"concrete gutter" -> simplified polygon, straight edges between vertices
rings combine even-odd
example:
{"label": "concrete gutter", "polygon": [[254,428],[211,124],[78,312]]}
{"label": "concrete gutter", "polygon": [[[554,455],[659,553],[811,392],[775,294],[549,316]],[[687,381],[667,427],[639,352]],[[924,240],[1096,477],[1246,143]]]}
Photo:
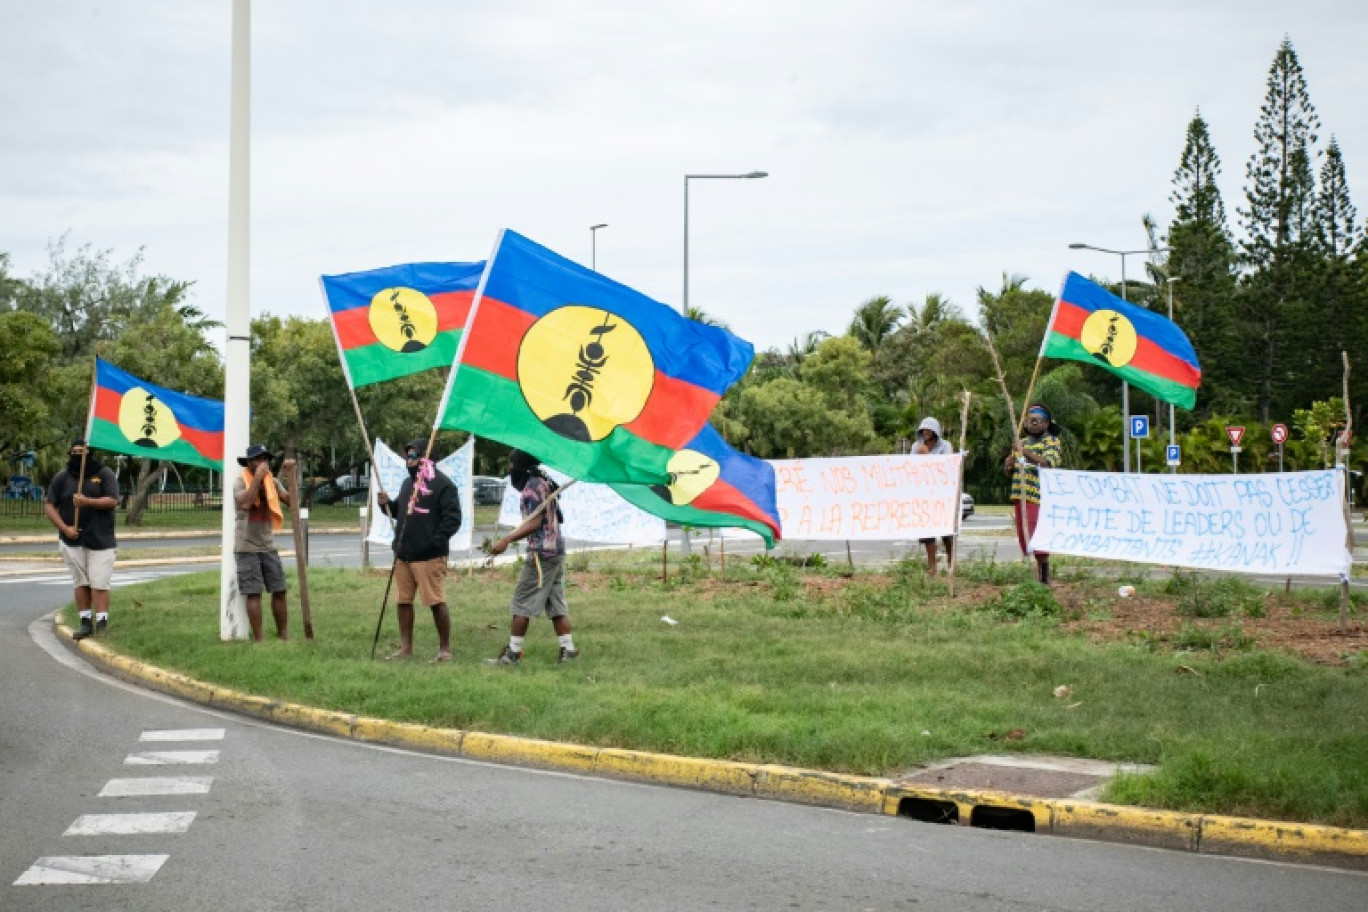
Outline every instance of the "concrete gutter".
{"label": "concrete gutter", "polygon": [[544,768],[728,794],[909,818],[925,822],[1039,833],[1180,850],[1197,853],[1316,864],[1368,871],[1368,830],[1149,809],[1069,799],[1043,799],[996,791],[946,789],[901,783],[885,778],[855,776],[770,764],[732,762],[590,746],[455,729],[442,729],[314,708],[230,690],[115,654],[92,637],[78,642],[54,616],[59,639],[95,665],[124,680],[208,706],[275,723],[341,737],[488,762]]}

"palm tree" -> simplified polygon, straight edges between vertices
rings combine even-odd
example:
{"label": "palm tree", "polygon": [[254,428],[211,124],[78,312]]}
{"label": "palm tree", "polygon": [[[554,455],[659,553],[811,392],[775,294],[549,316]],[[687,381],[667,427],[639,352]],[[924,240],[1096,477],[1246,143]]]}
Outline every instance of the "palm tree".
{"label": "palm tree", "polygon": [[848,334],[859,342],[861,346],[870,351],[876,363],[878,351],[884,341],[896,331],[905,314],[902,308],[893,304],[889,296],[879,296],[868,300],[856,309]]}
{"label": "palm tree", "polygon": [[729,327],[724,323],[709,314],[701,308],[690,305],[685,315],[689,319],[690,319],[705,325],[724,329],[729,331]]}
{"label": "palm tree", "polygon": [[939,292],[929,292],[925,296],[922,306],[918,308],[909,305],[907,309],[908,325],[916,334],[928,330],[941,323],[963,319],[963,314],[955,304]]}

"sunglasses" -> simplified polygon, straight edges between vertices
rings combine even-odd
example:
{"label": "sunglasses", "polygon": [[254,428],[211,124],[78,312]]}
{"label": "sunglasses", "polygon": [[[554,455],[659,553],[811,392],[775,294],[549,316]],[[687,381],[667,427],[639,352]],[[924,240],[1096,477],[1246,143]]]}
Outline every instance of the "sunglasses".
{"label": "sunglasses", "polygon": [[415,451],[408,451],[406,454],[406,459],[411,460],[419,459],[421,454]]}

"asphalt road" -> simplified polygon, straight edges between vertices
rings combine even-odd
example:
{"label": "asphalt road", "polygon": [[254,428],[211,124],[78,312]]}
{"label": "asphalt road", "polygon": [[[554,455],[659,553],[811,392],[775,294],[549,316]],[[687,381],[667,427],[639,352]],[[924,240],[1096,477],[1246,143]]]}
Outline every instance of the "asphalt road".
{"label": "asphalt road", "polygon": [[[69,595],[60,573],[0,581],[0,910],[201,910],[554,909],[1113,910],[1342,910],[1368,907],[1368,875],[1016,833],[985,831],[435,757],[294,732],[149,694],[93,671],[56,641],[46,616]],[[119,883],[70,883],[93,875]],[[163,832],[117,833],[138,826]]]}

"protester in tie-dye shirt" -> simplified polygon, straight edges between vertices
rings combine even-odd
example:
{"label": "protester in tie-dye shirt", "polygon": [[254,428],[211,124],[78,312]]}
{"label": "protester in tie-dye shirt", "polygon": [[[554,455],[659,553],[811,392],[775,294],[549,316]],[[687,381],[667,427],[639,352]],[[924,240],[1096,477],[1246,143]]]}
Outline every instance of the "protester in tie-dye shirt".
{"label": "protester in tie-dye shirt", "polygon": [[544,473],[535,457],[520,450],[510,452],[510,482],[520,493],[520,508],[523,521],[515,530],[492,545],[491,554],[501,555],[512,542],[527,539],[527,553],[510,607],[512,616],[509,642],[496,659],[485,660],[490,664],[513,666],[521,663],[525,637],[532,618],[543,612],[551,620],[559,641],[559,663],[579,658],[579,652],[574,646],[564,590],[564,567],[565,547],[561,529],[562,516],[554,496],[556,486]]}
{"label": "protester in tie-dye shirt", "polygon": [[[1037,403],[1028,408],[1025,419],[1026,436],[1018,442],[1018,447],[1009,453],[1004,463],[1004,473],[1012,477],[1011,499],[1014,508],[1013,515],[1019,543],[1024,554],[1030,555],[1029,541],[1037,525],[1040,501],[1039,467],[1058,467],[1062,461],[1062,448],[1059,436],[1061,428],[1051,420],[1050,412],[1042,405]],[[1034,551],[1037,566],[1036,579],[1047,586],[1050,582],[1049,553]]]}

